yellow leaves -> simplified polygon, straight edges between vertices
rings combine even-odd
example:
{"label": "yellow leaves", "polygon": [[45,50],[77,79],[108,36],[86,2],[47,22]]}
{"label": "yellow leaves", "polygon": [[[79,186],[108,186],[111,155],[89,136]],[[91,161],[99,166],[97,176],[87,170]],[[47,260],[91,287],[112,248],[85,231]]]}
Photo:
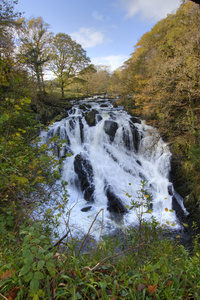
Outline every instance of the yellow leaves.
{"label": "yellow leaves", "polygon": [[165,208],[165,211],[168,212],[168,208]]}
{"label": "yellow leaves", "polygon": [[28,184],[29,181],[28,180],[26,177],[22,177],[17,175],[13,175],[12,178],[15,182],[16,181],[20,184]]}
{"label": "yellow leaves", "polygon": [[14,106],[16,110],[16,111],[21,110],[21,107],[17,104],[15,105]]}
{"label": "yellow leaves", "polygon": [[126,193],[126,196],[130,198],[131,198],[131,194],[130,196],[129,193]]}
{"label": "yellow leaves", "polygon": [[18,131],[17,133],[15,133],[16,138],[17,137],[21,137],[21,135]]}
{"label": "yellow leaves", "polygon": [[18,131],[23,132],[21,133],[26,133],[26,130],[24,129],[19,128]]}

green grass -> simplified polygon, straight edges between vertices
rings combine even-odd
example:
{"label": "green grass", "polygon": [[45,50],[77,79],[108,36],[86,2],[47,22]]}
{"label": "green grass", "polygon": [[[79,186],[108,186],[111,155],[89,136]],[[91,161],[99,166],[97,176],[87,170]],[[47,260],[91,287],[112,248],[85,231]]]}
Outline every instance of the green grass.
{"label": "green grass", "polygon": [[[125,234],[114,237],[106,237],[97,245],[92,239],[88,250],[80,251],[82,241],[69,239],[59,246],[51,248],[50,241],[44,231],[44,224],[37,222],[20,225],[20,231],[17,235],[13,227],[8,225],[12,218],[6,219],[1,216],[0,275],[0,296],[5,299],[84,299],[200,299],[200,281],[199,277],[200,269],[200,246],[196,237],[194,249],[192,254],[172,239],[163,238],[161,229],[153,227],[149,224],[142,224],[142,238],[138,236],[137,230],[131,229]],[[9,298],[13,291],[15,298]]]}

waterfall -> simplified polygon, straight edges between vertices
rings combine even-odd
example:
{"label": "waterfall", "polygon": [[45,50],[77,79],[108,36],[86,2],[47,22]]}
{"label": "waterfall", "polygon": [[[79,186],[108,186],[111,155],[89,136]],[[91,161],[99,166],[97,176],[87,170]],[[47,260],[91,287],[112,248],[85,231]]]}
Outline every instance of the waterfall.
{"label": "waterfall", "polygon": [[[109,233],[116,229],[131,226],[138,226],[138,209],[130,209],[132,200],[136,202],[141,200],[138,193],[141,189],[141,182],[146,183],[145,190],[146,195],[142,201],[151,197],[153,203],[145,207],[144,220],[151,221],[154,217],[161,225],[165,223],[168,227],[179,228],[180,225],[172,208],[172,185],[169,181],[170,161],[171,154],[168,146],[160,137],[157,131],[135,117],[131,117],[122,107],[114,108],[110,100],[95,99],[87,99],[75,102],[67,117],[49,127],[47,131],[41,133],[42,142],[48,144],[50,149],[55,152],[63,162],[61,170],[62,180],[68,182],[67,188],[69,195],[66,207],[66,216],[70,214],[69,220],[66,218],[72,232],[76,235],[87,233],[93,221],[95,220],[90,232],[94,237],[98,238],[100,232]],[[62,142],[62,146],[50,139],[57,134]],[[60,232],[66,233],[66,222],[61,221]]]}

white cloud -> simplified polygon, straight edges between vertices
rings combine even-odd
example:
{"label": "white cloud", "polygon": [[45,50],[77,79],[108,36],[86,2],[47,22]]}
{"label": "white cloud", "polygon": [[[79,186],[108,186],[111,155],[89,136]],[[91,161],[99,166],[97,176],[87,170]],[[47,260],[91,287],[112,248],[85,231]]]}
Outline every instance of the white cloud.
{"label": "white cloud", "polygon": [[103,21],[104,20],[104,16],[100,14],[96,11],[94,11],[92,12],[92,16],[95,20],[99,21]]}
{"label": "white cloud", "polygon": [[163,18],[164,18],[170,13],[176,11],[176,9],[180,6],[181,2],[181,0],[118,0],[119,3],[124,7],[127,12],[126,17],[129,18],[139,13],[144,19],[156,21],[156,22]]}
{"label": "white cloud", "polygon": [[109,56],[102,57],[98,57],[91,59],[91,60],[94,65],[103,65],[110,66],[111,71],[113,71],[123,65],[124,62],[130,58],[129,56],[125,55],[111,55]]}
{"label": "white cloud", "polygon": [[70,34],[72,38],[72,39],[76,40],[76,42],[80,43],[83,48],[89,48],[94,47],[98,45],[102,44],[108,41],[109,41],[101,31],[97,31],[93,28],[81,27],[78,31]]}

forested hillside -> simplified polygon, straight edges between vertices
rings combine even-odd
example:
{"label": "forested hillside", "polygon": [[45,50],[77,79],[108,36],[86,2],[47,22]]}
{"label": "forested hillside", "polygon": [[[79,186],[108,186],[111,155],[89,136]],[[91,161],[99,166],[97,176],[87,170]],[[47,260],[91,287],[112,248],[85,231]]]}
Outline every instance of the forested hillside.
{"label": "forested hillside", "polygon": [[125,62],[123,66],[112,75],[112,79],[113,83],[111,87],[114,92],[117,85],[117,92],[122,98],[122,102],[129,111],[144,118],[149,123],[157,127],[166,141],[170,143],[173,154],[172,167],[172,177],[176,189],[184,198],[186,207],[196,215],[197,222],[199,218],[200,192],[200,121],[200,33],[199,29],[200,19],[200,6],[191,2],[184,2],[175,14],[171,14],[156,24],[150,32],[145,33],[137,44],[131,58]]}

